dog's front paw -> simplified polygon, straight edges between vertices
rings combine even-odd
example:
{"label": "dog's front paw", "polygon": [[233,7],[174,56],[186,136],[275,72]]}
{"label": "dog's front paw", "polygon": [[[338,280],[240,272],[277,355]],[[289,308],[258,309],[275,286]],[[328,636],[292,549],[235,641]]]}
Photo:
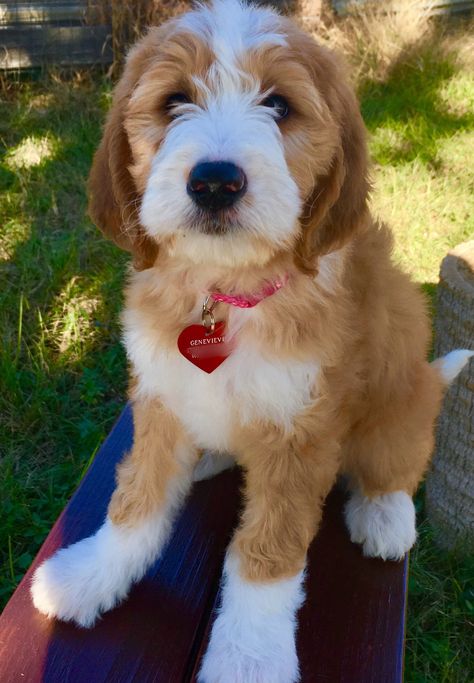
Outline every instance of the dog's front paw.
{"label": "dog's front paw", "polygon": [[142,576],[144,566],[143,549],[135,547],[144,539],[122,532],[107,521],[96,534],[57,552],[37,569],[34,575],[31,590],[34,605],[43,614],[66,621],[73,621],[83,627],[91,627],[100,614],[111,609],[126,596],[132,582]]}
{"label": "dog's front paw", "polygon": [[252,628],[250,624],[240,634],[228,632],[228,626],[218,617],[213,629],[211,640],[202,665],[198,678],[199,683],[294,683],[299,680],[299,668],[293,634],[290,629],[286,634],[275,634],[270,624],[266,637],[261,633],[252,633]]}
{"label": "dog's front paw", "polygon": [[235,556],[229,554],[225,563],[222,593],[222,604],[212,630],[210,641],[198,678],[199,683],[296,683],[299,679],[299,669],[295,643],[296,625],[296,614],[303,601],[303,571],[290,578],[259,583],[248,581],[241,577],[238,570],[239,562]]}
{"label": "dog's front paw", "polygon": [[41,612],[50,617],[54,617],[66,621],[73,621],[83,627],[91,627],[102,612],[112,608],[122,596],[113,583],[113,574],[108,567],[100,562],[96,538],[90,537],[59,551],[40,566],[34,574],[31,590],[34,605]]}
{"label": "dog's front paw", "polygon": [[401,560],[414,544],[416,539],[415,516],[415,509],[411,498],[405,491],[396,491],[369,499],[357,492],[353,493],[345,508],[345,517],[351,540],[362,545],[364,555],[370,557],[379,557],[385,560]]}

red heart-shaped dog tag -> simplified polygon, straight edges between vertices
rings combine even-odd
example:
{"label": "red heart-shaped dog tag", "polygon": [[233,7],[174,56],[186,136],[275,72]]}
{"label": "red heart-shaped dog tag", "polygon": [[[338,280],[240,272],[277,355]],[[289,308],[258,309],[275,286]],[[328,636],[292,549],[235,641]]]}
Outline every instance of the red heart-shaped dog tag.
{"label": "red heart-shaped dog tag", "polygon": [[230,344],[227,343],[225,337],[225,321],[216,323],[214,332],[208,332],[208,329],[202,325],[195,324],[185,328],[180,334],[178,338],[178,346],[179,350],[184,357],[199,368],[208,373],[212,372],[225,361],[231,352]]}

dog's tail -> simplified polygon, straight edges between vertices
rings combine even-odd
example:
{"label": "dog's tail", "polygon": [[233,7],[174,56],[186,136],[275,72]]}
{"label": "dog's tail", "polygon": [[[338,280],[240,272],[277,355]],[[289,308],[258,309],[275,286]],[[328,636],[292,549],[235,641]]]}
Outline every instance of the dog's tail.
{"label": "dog's tail", "polygon": [[457,349],[440,358],[437,359],[430,364],[438,370],[442,381],[447,388],[468,362],[470,358],[474,356],[474,351],[465,349]]}

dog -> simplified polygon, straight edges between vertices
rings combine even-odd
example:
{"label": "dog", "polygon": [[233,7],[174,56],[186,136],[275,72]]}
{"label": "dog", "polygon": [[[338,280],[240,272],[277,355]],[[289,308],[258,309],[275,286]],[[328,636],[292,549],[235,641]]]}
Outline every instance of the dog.
{"label": "dog", "polygon": [[426,360],[431,330],[423,298],[407,276],[391,263],[392,238],[389,229],[372,219],[368,206],[369,179],[365,129],[354,94],[337,57],[272,9],[243,4],[238,0],[215,0],[151,30],[129,53],[90,175],[90,214],[100,229],[133,256],[123,316],[123,336],[131,368],[134,445],[117,470],[117,483],[104,524],[95,535],[58,552],[37,569],[32,586],[33,603],[44,614],[90,628],[101,614],[117,605],[162,551],[172,531],[173,521],[194,480],[212,475],[236,462],[243,468],[245,507],[227,553],[223,571],[222,602],[199,675],[200,683],[291,683],[300,679],[296,646],[297,612],[304,598],[305,557],[320,523],[322,504],[339,474],[347,478],[350,494],[344,514],[350,537],[367,556],[400,561],[416,540],[415,513],[412,497],[428,465],[443,390],[472,354],[458,350],[430,365]]}

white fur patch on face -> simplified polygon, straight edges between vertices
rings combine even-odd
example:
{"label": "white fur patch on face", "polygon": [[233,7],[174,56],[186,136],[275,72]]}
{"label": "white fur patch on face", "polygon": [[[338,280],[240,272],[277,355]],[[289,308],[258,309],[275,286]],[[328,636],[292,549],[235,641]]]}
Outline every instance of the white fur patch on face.
{"label": "white fur patch on face", "polygon": [[354,492],[345,507],[345,519],[351,540],[355,543],[362,544],[364,555],[370,557],[379,557],[385,560],[401,560],[416,542],[415,509],[411,498],[405,491],[397,491],[378,496],[370,499],[365,497],[359,492]]}
{"label": "white fur patch on face", "polygon": [[233,68],[237,57],[248,50],[270,45],[286,45],[285,37],[281,32],[279,19],[277,14],[268,8],[259,7],[235,0],[215,0],[208,6],[202,5],[197,11],[188,13],[180,18],[177,24],[178,28],[193,33],[209,45],[222,64]]}
{"label": "white fur patch on face", "polygon": [[[192,104],[181,105],[182,112],[168,127],[164,140],[155,156],[141,204],[140,219],[147,232],[157,240],[172,236],[179,239],[179,252],[199,261],[200,252],[206,252],[206,259],[221,263],[231,253],[232,261],[251,262],[261,258],[261,242],[271,245],[268,259],[277,248],[290,248],[296,238],[301,204],[298,188],[288,169],[281,133],[271,108],[261,106],[262,95],[259,84],[251,74],[243,72],[236,63],[238,56],[248,50],[266,45],[285,44],[284,36],[278,33],[278,16],[268,10],[245,6],[233,1],[217,2],[209,8],[204,7],[183,17],[177,24],[178,29],[192,31],[213,48],[215,58],[206,80],[195,78],[195,84],[201,95],[204,105]],[[225,216],[226,226],[220,235],[201,234],[202,214],[188,195],[186,187],[189,174],[194,166],[203,161],[228,161],[242,168],[247,180],[246,192]],[[260,248],[256,250],[256,239]]]}
{"label": "white fur patch on face", "polygon": [[[138,381],[136,390],[142,396],[158,396],[179,419],[199,448],[221,451],[229,450],[229,439],[235,426],[261,419],[291,430],[294,417],[305,410],[311,403],[319,371],[318,363],[293,360],[268,359],[256,346],[240,345],[236,337],[236,347],[228,358],[213,373],[208,374],[193,365],[176,350],[166,352],[161,349],[152,331],[148,334],[142,323],[139,311],[126,310],[123,317],[125,347]],[[252,310],[231,312],[239,316],[252,316]]]}
{"label": "white fur patch on face", "polygon": [[212,630],[209,646],[204,658],[198,678],[199,683],[294,683],[299,680],[299,670],[295,642],[297,623],[296,614],[304,599],[303,585],[304,573],[300,572],[292,578],[266,583],[251,583],[241,578],[238,571],[238,563],[235,557],[228,556],[225,565],[222,592],[222,604]]}
{"label": "white fur patch on face", "polygon": [[126,597],[132,584],[140,580],[164,547],[171,533],[174,517],[191,484],[191,466],[186,474],[170,484],[167,504],[162,511],[130,528],[114,525],[108,517],[96,534],[58,551],[38,568],[34,574],[31,590],[34,606],[48,617],[73,622],[82,627],[92,627],[99,616],[114,607]]}
{"label": "white fur patch on face", "polygon": [[[290,245],[296,236],[297,224],[301,204],[296,184],[290,174],[285,160],[280,131],[271,114],[258,104],[258,95],[233,89],[208,98],[206,110],[194,106],[193,111],[177,119],[171,127],[154,160],[141,206],[140,219],[149,234],[156,239],[185,233],[187,238],[199,238],[199,219],[196,215],[196,208],[187,193],[186,186],[189,172],[200,161],[229,161],[242,168],[247,178],[247,191],[233,210],[232,224],[228,231],[236,241],[258,238],[269,241],[276,248]],[[230,240],[223,245],[221,236],[207,236],[207,242],[212,241],[224,251]],[[186,249],[186,240],[181,240],[181,248]]]}

